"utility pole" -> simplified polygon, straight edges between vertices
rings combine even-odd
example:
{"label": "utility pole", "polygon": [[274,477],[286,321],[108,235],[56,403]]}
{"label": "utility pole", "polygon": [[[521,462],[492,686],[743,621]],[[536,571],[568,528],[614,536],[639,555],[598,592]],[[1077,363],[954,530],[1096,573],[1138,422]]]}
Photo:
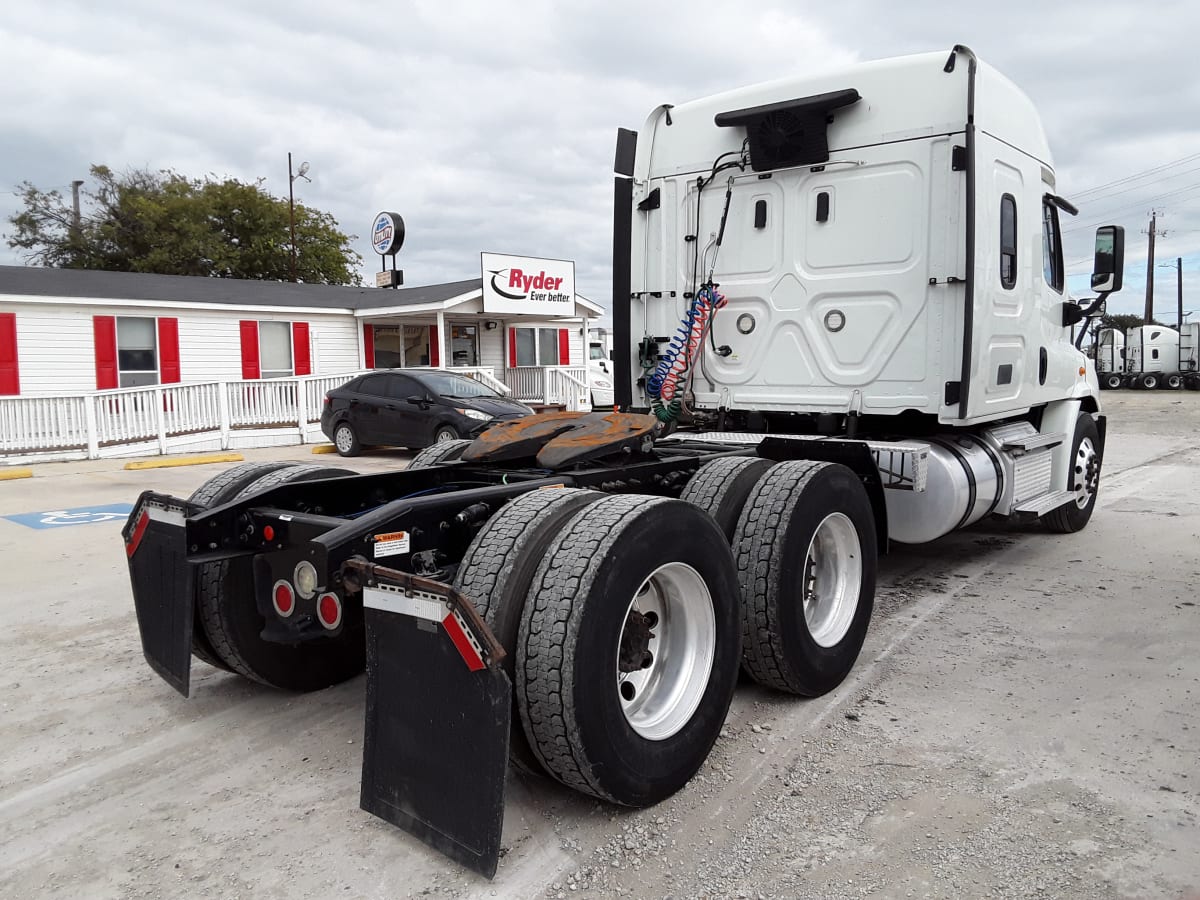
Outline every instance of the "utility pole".
{"label": "utility pole", "polygon": [[1144,317],[1144,323],[1148,325],[1153,321],[1153,305],[1155,254],[1155,238],[1158,233],[1156,225],[1157,211],[1152,209],[1152,218],[1147,232],[1149,236]]}
{"label": "utility pole", "polygon": [[1184,319],[1183,306],[1182,275],[1182,258],[1177,256],[1177,296],[1178,330],[1182,335],[1183,317]]}
{"label": "utility pole", "polygon": [[294,210],[294,183],[295,177],[292,173],[292,153],[288,152],[289,196],[290,240],[290,280],[293,284],[297,281],[296,266],[296,252]]}
{"label": "utility pole", "polygon": [[75,180],[71,182],[73,205],[72,228],[72,236],[75,241],[79,240],[81,225],[80,192],[80,187],[85,183],[81,180]]}

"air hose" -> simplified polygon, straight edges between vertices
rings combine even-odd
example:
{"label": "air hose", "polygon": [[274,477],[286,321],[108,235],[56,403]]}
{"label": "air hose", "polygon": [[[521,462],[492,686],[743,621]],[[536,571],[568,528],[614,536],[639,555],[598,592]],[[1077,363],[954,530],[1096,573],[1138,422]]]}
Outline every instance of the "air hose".
{"label": "air hose", "polygon": [[726,304],[726,299],[710,281],[701,287],[693,297],[686,314],[667,348],[660,356],[652,374],[647,378],[646,391],[651,400],[651,409],[659,420],[668,423],[677,420],[682,409],[682,386],[686,385],[689,373],[698,362],[715,312]]}

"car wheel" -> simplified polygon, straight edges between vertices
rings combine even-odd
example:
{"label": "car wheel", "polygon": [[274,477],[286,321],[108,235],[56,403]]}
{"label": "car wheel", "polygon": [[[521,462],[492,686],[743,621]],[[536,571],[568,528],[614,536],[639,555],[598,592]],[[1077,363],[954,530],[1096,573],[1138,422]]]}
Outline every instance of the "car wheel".
{"label": "car wheel", "polygon": [[348,422],[341,422],[334,428],[333,442],[336,450],[342,457],[350,457],[358,455],[361,450],[361,445],[354,429]]}
{"label": "car wheel", "polygon": [[460,435],[456,428],[450,425],[441,425],[436,430],[433,439],[435,443],[441,443],[460,439]]}

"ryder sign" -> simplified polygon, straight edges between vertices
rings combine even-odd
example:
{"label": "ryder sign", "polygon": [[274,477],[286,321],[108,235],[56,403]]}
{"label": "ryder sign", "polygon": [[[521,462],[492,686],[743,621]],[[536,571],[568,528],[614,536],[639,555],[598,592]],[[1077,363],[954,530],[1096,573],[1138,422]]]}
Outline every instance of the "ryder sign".
{"label": "ryder sign", "polygon": [[571,316],[574,312],[575,285],[573,261],[510,256],[490,253],[481,253],[483,309],[485,313],[551,316]]}

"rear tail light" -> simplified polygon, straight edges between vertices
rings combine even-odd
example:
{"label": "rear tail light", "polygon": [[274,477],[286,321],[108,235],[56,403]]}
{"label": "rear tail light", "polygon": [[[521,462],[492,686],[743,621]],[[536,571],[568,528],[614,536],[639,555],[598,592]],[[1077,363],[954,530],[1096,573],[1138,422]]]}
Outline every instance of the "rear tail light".
{"label": "rear tail light", "polygon": [[329,408],[332,404],[332,399],[330,395],[326,394],[324,398],[324,405]]}
{"label": "rear tail light", "polygon": [[340,626],[342,618],[342,605],[338,596],[330,591],[319,596],[317,604],[317,614],[322,626],[329,630],[334,630]]}
{"label": "rear tail light", "polygon": [[295,610],[295,594],[290,584],[283,580],[276,582],[273,588],[272,599],[273,606],[277,614],[283,618],[289,618]]}

